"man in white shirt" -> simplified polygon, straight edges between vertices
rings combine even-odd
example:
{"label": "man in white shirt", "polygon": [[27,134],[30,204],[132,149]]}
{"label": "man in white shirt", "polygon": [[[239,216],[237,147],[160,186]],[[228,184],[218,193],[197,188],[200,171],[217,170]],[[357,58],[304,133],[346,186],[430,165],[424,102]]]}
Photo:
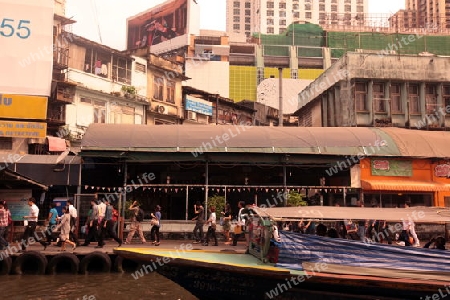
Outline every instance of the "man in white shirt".
{"label": "man in white shirt", "polygon": [[99,221],[98,219],[99,225],[101,224],[103,219],[105,218],[106,209],[106,205],[103,201],[100,201],[99,205],[98,203],[98,213]]}
{"label": "man in white shirt", "polygon": [[77,236],[77,214],[77,210],[74,206],[72,200],[68,200],[67,203],[69,207],[70,222],[71,228],[70,232],[69,233],[69,239],[70,239],[75,242],[77,246],[79,246],[79,242]]}
{"label": "man in white shirt", "polygon": [[22,247],[22,251],[25,251],[27,246],[30,244],[31,240],[35,240],[32,238],[34,235],[37,224],[39,212],[39,208],[36,206],[35,202],[36,202],[35,198],[31,197],[28,201],[29,209],[29,215],[22,217],[28,221],[28,225],[26,227],[22,237],[22,241],[21,245]]}

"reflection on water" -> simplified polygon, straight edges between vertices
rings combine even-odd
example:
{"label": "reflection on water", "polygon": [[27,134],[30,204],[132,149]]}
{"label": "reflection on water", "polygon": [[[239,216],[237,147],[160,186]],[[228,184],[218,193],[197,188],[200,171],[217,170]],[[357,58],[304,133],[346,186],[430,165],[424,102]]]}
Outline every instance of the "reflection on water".
{"label": "reflection on water", "polygon": [[4,276],[0,276],[0,299],[22,300],[26,299],[31,300],[104,300],[119,300],[123,299],[130,300],[148,299],[175,300],[198,300],[197,298],[176,284],[156,273],[150,273],[137,280],[133,279],[130,273],[119,274],[115,273],[109,274],[75,275],[69,275],[21,276],[12,275]]}

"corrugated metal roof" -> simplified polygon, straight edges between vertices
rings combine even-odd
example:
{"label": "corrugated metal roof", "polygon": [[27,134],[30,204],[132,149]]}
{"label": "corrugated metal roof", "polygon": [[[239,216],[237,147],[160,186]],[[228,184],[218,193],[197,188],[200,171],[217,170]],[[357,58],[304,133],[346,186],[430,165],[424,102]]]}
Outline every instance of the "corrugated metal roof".
{"label": "corrugated metal roof", "polygon": [[430,192],[443,191],[450,192],[450,184],[442,184],[434,182],[426,181],[402,180],[361,180],[361,185],[364,190],[372,190],[395,191]]}
{"label": "corrugated metal roof", "polygon": [[340,128],[300,127],[266,127],[222,125],[218,126],[192,125],[164,125],[156,126],[116,124],[91,124],[87,130],[82,141],[82,153],[91,150],[157,152],[198,152],[196,153],[225,152],[303,154],[346,155],[361,155],[397,156],[401,155],[395,144],[386,133],[377,129],[344,127]]}

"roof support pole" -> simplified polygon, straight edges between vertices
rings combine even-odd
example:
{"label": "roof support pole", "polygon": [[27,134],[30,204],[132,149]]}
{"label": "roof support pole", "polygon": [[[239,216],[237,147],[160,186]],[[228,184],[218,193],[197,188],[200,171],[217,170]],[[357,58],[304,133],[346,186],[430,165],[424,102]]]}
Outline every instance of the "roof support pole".
{"label": "roof support pole", "polygon": [[185,215],[185,219],[187,222],[188,218],[189,206],[188,207],[189,203],[188,205],[189,197],[189,185],[187,185],[186,188],[186,202],[185,206],[186,204],[185,208],[186,206]]}
{"label": "roof support pole", "polygon": [[206,221],[208,217],[208,214],[206,213],[208,210],[208,196],[209,186],[208,188],[209,182],[209,163],[210,162],[206,161],[205,168],[205,204],[205,210],[204,217]]}
{"label": "roof support pole", "polygon": [[287,176],[286,167],[287,166],[283,165],[283,192],[284,202],[284,206],[287,206],[288,195],[287,192]]}

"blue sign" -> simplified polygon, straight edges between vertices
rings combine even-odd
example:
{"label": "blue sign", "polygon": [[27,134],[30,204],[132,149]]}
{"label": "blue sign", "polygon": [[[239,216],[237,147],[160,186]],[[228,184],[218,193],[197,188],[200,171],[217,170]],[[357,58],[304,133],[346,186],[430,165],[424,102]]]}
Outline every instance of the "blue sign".
{"label": "blue sign", "polygon": [[210,103],[205,103],[186,98],[185,105],[185,109],[191,111],[199,113],[205,115],[211,116],[213,115],[213,111],[212,104]]}

